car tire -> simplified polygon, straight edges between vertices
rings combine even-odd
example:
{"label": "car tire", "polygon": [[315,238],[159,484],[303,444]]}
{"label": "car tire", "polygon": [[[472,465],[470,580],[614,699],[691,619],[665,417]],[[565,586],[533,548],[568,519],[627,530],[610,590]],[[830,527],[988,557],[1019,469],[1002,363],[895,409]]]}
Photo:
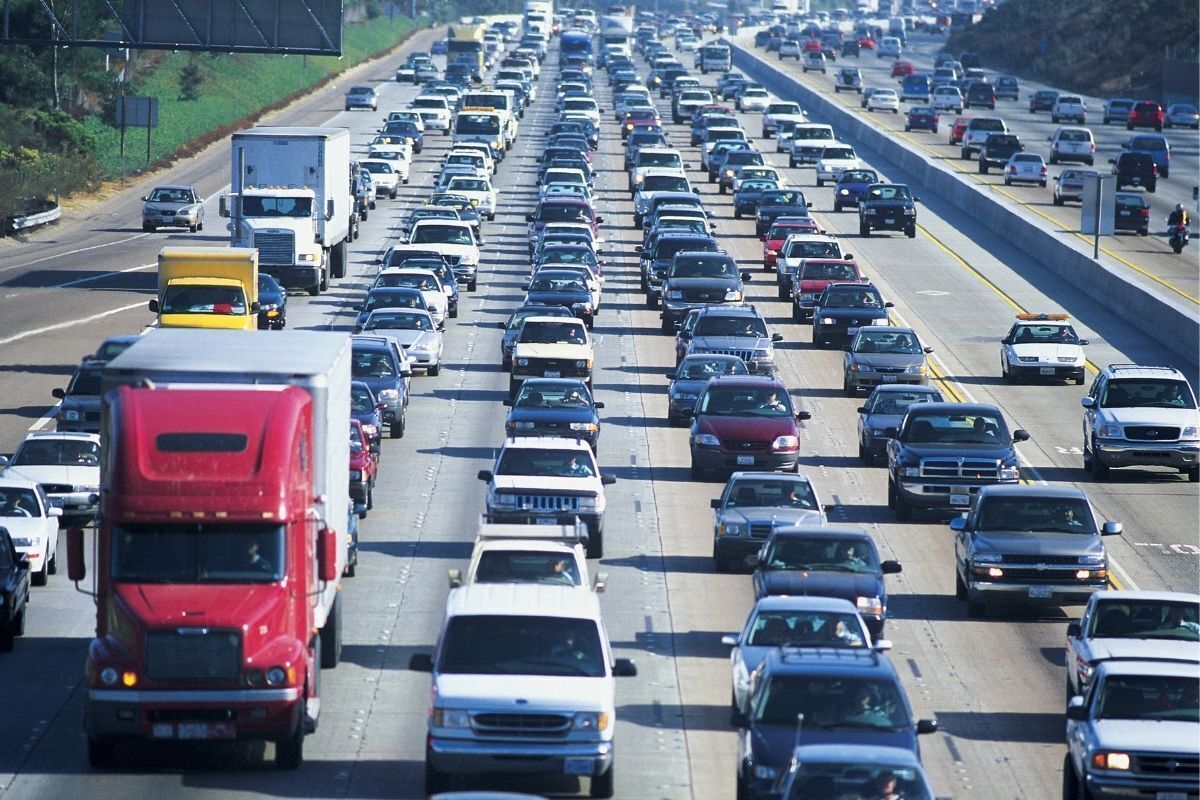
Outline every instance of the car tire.
{"label": "car tire", "polygon": [[1099,482],[1103,482],[1108,479],[1110,468],[1101,459],[1098,455],[1093,443],[1090,453],[1090,470],[1093,480]]}
{"label": "car tire", "polygon": [[955,574],[955,596],[957,600],[964,601],[968,599],[968,589],[959,572],[956,565],[954,570]]}
{"label": "car tire", "polygon": [[1156,189],[1156,182],[1150,182],[1147,186],[1147,193],[1155,193]]}
{"label": "car tire", "polygon": [[870,226],[864,223],[860,223],[859,230],[859,235],[862,237],[870,237]]}
{"label": "car tire", "polygon": [[468,282],[468,292],[475,292],[477,289],[477,280],[474,279]]}
{"label": "car tire", "polygon": [[908,238],[913,239],[916,237],[916,229],[915,225],[906,229],[906,234]]}
{"label": "car tire", "polygon": [[425,761],[424,772],[424,785],[425,793],[431,795],[442,793],[450,786],[450,778],[446,773],[442,773],[432,766],[427,752]]}
{"label": "car tire", "polygon": [[712,558],[715,571],[719,573],[725,573],[730,571],[730,562],[720,556],[716,543],[714,541],[712,553]]}
{"label": "car tire", "polygon": [[988,166],[981,156],[978,166],[978,173],[986,175],[989,171]]}
{"label": "car tire", "polygon": [[906,500],[901,492],[897,488],[896,492],[895,507],[896,517],[899,522],[910,522],[913,518],[913,508]]}
{"label": "car tire", "polygon": [[1055,195],[1053,198],[1053,204],[1056,206],[1064,206],[1063,200],[1059,196]]}
{"label": "car tire", "polygon": [[819,189],[820,188],[824,186],[824,181],[822,178],[818,177],[816,179],[816,185]]}
{"label": "car tire", "polygon": [[143,232],[155,232],[155,226],[147,223],[143,223],[142,228]]}
{"label": "car tire", "polygon": [[1200,482],[1200,466],[1194,466],[1186,470],[1189,482]]}
{"label": "car tire", "polygon": [[32,586],[46,586],[48,582],[48,564],[45,564],[42,569],[37,572],[31,574],[30,581]]}
{"label": "car tire", "polygon": [[427,370],[427,376],[432,377],[437,377],[440,373],[441,365],[439,361],[438,363],[430,366]]}
{"label": "car tire", "polygon": [[840,213],[842,210],[842,205],[839,203],[835,202],[833,208],[833,212],[836,213]]}
{"label": "car tire", "polygon": [[845,373],[843,376],[843,384],[842,388],[843,394],[849,397],[853,397],[857,395],[857,390],[852,385]]}
{"label": "car tire", "polygon": [[897,490],[893,479],[889,476],[887,488],[887,507],[894,510],[896,507],[896,502]]}
{"label": "car tire", "polygon": [[402,411],[400,416],[393,421],[389,426],[389,438],[394,439],[398,439],[404,436],[406,425],[406,414]]}

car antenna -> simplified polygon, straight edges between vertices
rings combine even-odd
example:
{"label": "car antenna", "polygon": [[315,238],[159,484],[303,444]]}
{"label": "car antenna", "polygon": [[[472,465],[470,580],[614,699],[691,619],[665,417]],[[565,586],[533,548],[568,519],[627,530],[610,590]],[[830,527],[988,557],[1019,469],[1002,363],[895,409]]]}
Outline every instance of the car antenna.
{"label": "car antenna", "polygon": [[800,746],[803,724],[805,716],[803,713],[797,713],[796,718],[796,722],[794,746],[794,750]]}

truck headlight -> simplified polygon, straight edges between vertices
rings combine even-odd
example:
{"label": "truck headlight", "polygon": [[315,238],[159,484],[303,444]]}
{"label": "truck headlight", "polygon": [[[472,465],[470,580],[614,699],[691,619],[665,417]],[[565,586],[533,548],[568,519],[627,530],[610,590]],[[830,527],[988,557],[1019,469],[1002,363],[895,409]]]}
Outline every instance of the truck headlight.
{"label": "truck headlight", "polygon": [[1126,771],[1130,769],[1131,763],[1130,757],[1127,753],[1119,752],[1098,752],[1092,755],[1092,767],[1099,769]]}
{"label": "truck headlight", "polygon": [[1190,426],[1183,428],[1180,438],[1183,439],[1194,439],[1198,437],[1198,430],[1197,426]]}
{"label": "truck headlight", "polygon": [[100,681],[107,686],[116,686],[120,676],[117,670],[111,667],[105,667],[99,674]]}
{"label": "truck headlight", "polygon": [[879,616],[883,614],[883,605],[880,597],[876,596],[860,596],[856,598],[856,605],[860,613],[864,615]]}
{"label": "truck headlight", "polygon": [[79,412],[75,410],[66,410],[62,412],[62,419],[66,421],[76,421],[80,420],[81,416]]}
{"label": "truck headlight", "polygon": [[572,422],[569,426],[570,430],[575,431],[592,432],[598,430],[598,424],[587,422]]}
{"label": "truck headlight", "polygon": [[666,292],[666,298],[669,300],[682,300],[682,290],[670,290]]}
{"label": "truck headlight", "polygon": [[800,295],[801,300],[808,301],[812,301],[814,298],[814,294],[806,292]]}
{"label": "truck headlight", "polygon": [[610,717],[606,712],[580,712],[575,714],[572,726],[574,730],[599,732],[607,730],[611,722]]}
{"label": "truck headlight", "polygon": [[528,367],[529,363],[528,358],[517,358],[516,361],[517,366],[522,367]]}
{"label": "truck headlight", "polygon": [[904,477],[908,477],[912,478],[919,477],[920,473],[920,468],[915,466],[909,466],[903,468],[902,473]]}
{"label": "truck headlight", "polygon": [[740,302],[743,298],[742,291],[735,289],[728,289],[724,298],[726,302]]}
{"label": "truck headlight", "polygon": [[315,263],[317,260],[317,256],[313,253],[299,253],[297,256],[297,260],[301,262],[311,263]]}
{"label": "truck headlight", "polygon": [[1002,480],[1019,480],[1020,474],[1019,466],[1012,465],[1014,466],[1002,466],[999,471],[999,478]]}
{"label": "truck headlight", "polygon": [[589,496],[584,496],[579,498],[578,507],[580,510],[587,511],[595,511],[598,507],[598,498],[594,495]]}
{"label": "truck headlight", "polygon": [[715,435],[703,433],[705,434],[698,434],[693,437],[693,443],[698,446],[709,447],[720,447],[720,441]]}
{"label": "truck headlight", "polygon": [[741,523],[721,523],[718,527],[718,535],[733,536],[741,536],[744,531],[744,525]]}
{"label": "truck headlight", "polygon": [[435,727],[458,728],[466,728],[470,727],[470,719],[469,714],[465,709],[461,709],[434,707],[432,714],[432,725]]}
{"label": "truck headlight", "polygon": [[575,364],[576,368],[583,369],[590,369],[592,365],[592,361],[589,359],[576,360]]}
{"label": "truck headlight", "polygon": [[494,508],[505,509],[515,509],[517,506],[517,495],[497,494],[491,498],[491,504]]}
{"label": "truck headlight", "polygon": [[831,325],[836,324],[836,319],[829,317],[822,317],[819,322],[824,325]]}

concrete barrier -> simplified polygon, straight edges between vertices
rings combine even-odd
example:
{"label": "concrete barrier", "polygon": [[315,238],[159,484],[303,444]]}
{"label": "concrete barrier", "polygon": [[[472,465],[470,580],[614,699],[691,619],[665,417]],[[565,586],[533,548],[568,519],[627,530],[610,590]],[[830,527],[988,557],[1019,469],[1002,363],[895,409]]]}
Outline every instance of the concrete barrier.
{"label": "concrete barrier", "polygon": [[778,96],[799,102],[812,120],[833,125],[841,138],[852,139],[879,153],[886,161],[913,177],[914,193],[946,202],[970,215],[1039,264],[1076,287],[1123,320],[1192,365],[1200,351],[1200,315],[1196,308],[1150,291],[1110,265],[1092,259],[1090,249],[1059,238],[1040,224],[991,196],[989,192],[903,144],[890,135],[736,43],[729,41],[735,66]]}

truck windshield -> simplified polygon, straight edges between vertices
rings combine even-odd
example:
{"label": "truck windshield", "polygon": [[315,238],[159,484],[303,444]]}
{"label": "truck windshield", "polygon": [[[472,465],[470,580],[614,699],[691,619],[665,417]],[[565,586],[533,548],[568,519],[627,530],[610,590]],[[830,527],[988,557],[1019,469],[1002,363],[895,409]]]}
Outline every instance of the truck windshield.
{"label": "truck windshield", "polygon": [[500,130],[500,120],[498,116],[482,114],[459,114],[455,130],[457,134],[474,134],[497,135]]}
{"label": "truck windshield", "polygon": [[482,553],[473,579],[475,583],[536,583],[554,585],[578,586],[582,583],[574,557],[560,551],[531,551],[495,550]]}
{"label": "truck windshield", "polygon": [[249,195],[242,198],[242,212],[245,217],[284,217],[307,218],[312,216],[312,202],[311,198],[274,197]]}
{"label": "truck windshield", "polygon": [[604,652],[596,623],[591,619],[531,616],[472,615],[454,617],[447,626],[441,646],[438,669],[442,674],[552,675],[603,678],[606,673]]}
{"label": "truck windshield", "polygon": [[195,584],[206,583],[270,583],[283,579],[286,565],[284,530],[282,526],[233,523],[218,525],[139,525],[119,526],[114,531],[112,541],[111,568],[113,580],[122,582]]}
{"label": "truck windshield", "polygon": [[1155,639],[1189,641],[1200,641],[1200,605],[1194,602],[1177,602],[1149,599],[1122,598],[1118,600],[1101,600],[1091,616],[1089,628],[1085,635],[1096,638]]}
{"label": "truck windshield", "polygon": [[245,295],[241,288],[220,286],[169,286],[164,292],[160,306],[162,314],[207,314],[244,315],[248,312]]}
{"label": "truck windshield", "polygon": [[1183,722],[1195,722],[1200,720],[1200,705],[1197,701],[1196,681],[1193,677],[1157,675],[1119,675],[1109,677],[1104,683],[1095,711],[1095,719],[1156,720],[1175,720]]}

